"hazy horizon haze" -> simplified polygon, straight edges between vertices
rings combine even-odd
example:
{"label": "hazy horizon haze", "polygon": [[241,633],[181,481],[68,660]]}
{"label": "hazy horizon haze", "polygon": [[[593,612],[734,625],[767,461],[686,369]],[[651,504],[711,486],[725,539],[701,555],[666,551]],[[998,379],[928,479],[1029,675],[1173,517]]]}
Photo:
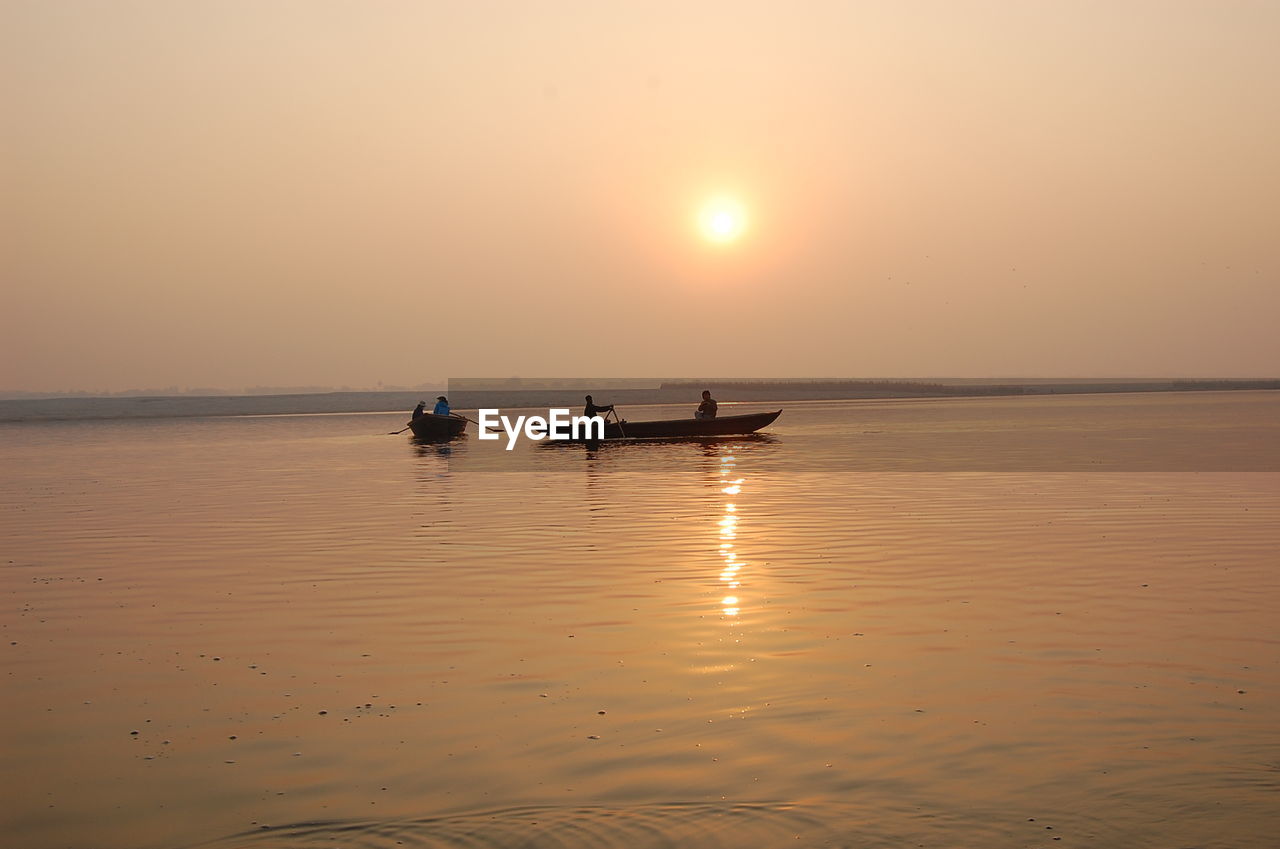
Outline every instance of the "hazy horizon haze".
{"label": "hazy horizon haze", "polygon": [[[867,3],[548,4],[371,2],[37,3],[0,0],[0,85],[8,123],[0,159],[1,389],[25,391],[193,386],[424,384],[454,375],[991,376],[1273,377],[1280,372],[1280,243],[1274,235],[1280,216],[1280,5],[1265,2]],[[739,199],[749,218],[742,238],[711,245],[695,226],[700,203],[719,193]]]}

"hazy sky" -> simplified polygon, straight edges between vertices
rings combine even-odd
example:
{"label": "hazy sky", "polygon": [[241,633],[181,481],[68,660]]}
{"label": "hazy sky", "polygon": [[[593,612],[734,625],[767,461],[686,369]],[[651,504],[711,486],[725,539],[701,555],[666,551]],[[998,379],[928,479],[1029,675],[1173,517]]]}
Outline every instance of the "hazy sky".
{"label": "hazy sky", "polygon": [[[360,2],[0,0],[0,389],[125,389],[130,387],[414,383],[453,376],[649,375],[690,376],[1277,376],[1280,354],[1280,3],[1222,0],[935,2]],[[735,197],[748,216],[740,239],[717,245],[698,231],[698,207],[717,194]]]}

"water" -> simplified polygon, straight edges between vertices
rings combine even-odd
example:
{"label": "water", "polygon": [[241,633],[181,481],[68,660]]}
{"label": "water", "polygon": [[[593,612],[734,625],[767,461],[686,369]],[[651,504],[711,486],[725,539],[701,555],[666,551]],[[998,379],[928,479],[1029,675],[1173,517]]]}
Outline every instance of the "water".
{"label": "water", "polygon": [[472,437],[443,447],[391,436],[405,414],[49,422],[0,425],[4,698],[2,831],[23,847],[573,847],[974,846],[1274,847],[1280,771],[1280,643],[1273,615],[1280,598],[1280,396],[1246,393],[789,404],[768,438],[603,447],[522,445],[509,455]]}

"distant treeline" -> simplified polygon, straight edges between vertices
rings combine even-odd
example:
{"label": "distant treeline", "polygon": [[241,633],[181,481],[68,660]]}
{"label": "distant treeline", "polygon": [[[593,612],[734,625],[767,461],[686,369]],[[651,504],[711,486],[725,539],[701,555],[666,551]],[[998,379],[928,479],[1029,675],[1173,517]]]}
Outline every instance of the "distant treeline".
{"label": "distant treeline", "polygon": [[1280,389],[1280,380],[1275,379],[1265,380],[1221,379],[1182,379],[1172,381],[1173,388],[1180,390],[1203,390],[1214,391],[1238,389],[1243,390],[1269,390]]}
{"label": "distant treeline", "polygon": [[1280,390],[1280,379],[1219,379],[1109,380],[1096,383],[1080,380],[1061,382],[1050,379],[1028,379],[1023,382],[988,384],[975,382],[943,383],[926,381],[834,379],[830,380],[683,380],[662,382],[660,389],[689,392],[705,389],[728,393],[738,392],[755,396],[772,393],[781,398],[801,393],[805,396],[826,395],[833,397],[916,396],[973,396],[1047,394],[1071,394],[1087,392],[1215,391],[1234,390]]}
{"label": "distant treeline", "polygon": [[918,381],[862,380],[847,380],[779,381],[749,380],[709,381],[664,381],[659,387],[664,390],[738,390],[759,393],[802,390],[808,392],[859,393],[863,392],[932,395],[1019,395],[1028,392],[1022,385],[955,385]]}
{"label": "distant treeline", "polygon": [[198,398],[345,394],[367,394],[376,392],[397,393],[403,392],[433,394],[445,389],[445,385],[426,383],[413,386],[379,385],[375,388],[362,388],[322,386],[254,386],[234,389],[214,387],[174,387],[116,390],[65,390],[43,391],[8,390],[0,389],[0,400],[38,400],[68,398],[163,398],[194,397]]}

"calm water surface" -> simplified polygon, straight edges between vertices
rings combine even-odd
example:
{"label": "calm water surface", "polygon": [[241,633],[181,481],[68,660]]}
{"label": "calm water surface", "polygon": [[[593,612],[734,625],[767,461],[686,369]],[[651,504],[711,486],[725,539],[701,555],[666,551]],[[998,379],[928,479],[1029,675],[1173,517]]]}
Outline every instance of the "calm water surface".
{"label": "calm water surface", "polygon": [[[522,446],[509,455],[472,437],[443,447],[391,436],[404,414],[0,424],[4,703],[1,830],[21,847],[623,847],[926,846],[1275,847],[1280,780],[1280,631],[1273,619],[1280,602],[1280,399],[1275,392],[791,404],[765,439],[619,446]],[[633,419],[665,416],[661,410],[623,411]]]}

